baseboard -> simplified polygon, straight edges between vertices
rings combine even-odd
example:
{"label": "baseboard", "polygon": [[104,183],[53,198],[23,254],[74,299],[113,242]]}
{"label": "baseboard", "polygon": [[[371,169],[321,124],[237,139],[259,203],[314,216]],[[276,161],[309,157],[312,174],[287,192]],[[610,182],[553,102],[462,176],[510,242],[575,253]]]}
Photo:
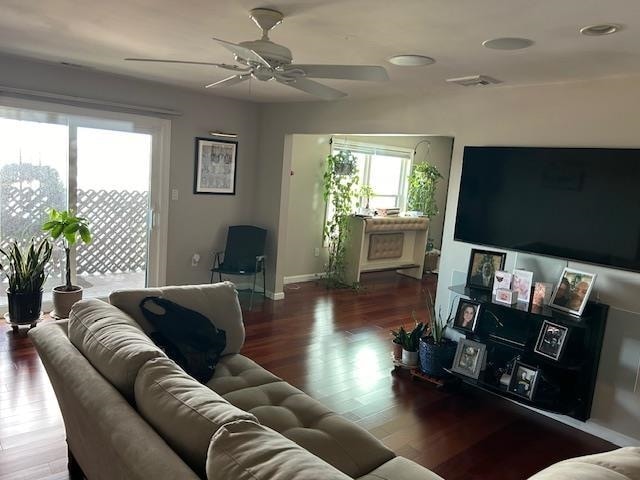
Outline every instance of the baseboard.
{"label": "baseboard", "polygon": [[267,297],[275,301],[282,300],[286,297],[285,296],[284,292],[273,292],[267,291],[266,293]]}
{"label": "baseboard", "polygon": [[301,283],[305,282],[314,281],[324,277],[324,272],[320,272],[322,273],[302,274],[304,275],[286,276],[283,280],[283,284]]}

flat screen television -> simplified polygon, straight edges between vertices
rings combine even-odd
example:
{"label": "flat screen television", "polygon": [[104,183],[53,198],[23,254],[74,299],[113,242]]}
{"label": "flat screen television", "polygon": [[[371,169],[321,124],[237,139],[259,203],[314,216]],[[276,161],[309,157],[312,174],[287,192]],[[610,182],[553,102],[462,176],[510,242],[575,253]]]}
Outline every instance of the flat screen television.
{"label": "flat screen television", "polygon": [[640,272],[640,149],[504,147],[488,147],[466,146],[464,152],[462,173],[454,236],[455,240],[506,249],[563,258],[621,269]]}

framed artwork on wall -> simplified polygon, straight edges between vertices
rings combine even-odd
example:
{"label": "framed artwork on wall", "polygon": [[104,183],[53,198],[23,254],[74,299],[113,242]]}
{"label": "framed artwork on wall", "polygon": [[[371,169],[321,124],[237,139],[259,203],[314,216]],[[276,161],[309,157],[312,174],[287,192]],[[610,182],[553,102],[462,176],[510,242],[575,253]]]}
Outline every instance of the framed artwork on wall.
{"label": "framed artwork on wall", "polygon": [[195,154],[194,194],[218,194],[235,195],[237,163],[237,150],[238,142],[234,141],[218,140],[196,137]]}

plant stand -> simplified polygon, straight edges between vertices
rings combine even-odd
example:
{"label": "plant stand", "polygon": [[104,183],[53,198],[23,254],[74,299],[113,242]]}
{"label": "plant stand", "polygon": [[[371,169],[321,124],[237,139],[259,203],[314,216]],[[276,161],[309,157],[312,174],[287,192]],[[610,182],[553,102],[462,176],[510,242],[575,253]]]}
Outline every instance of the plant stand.
{"label": "plant stand", "polygon": [[36,327],[37,323],[43,320],[43,315],[41,311],[40,317],[32,322],[24,323],[19,323],[11,321],[8,313],[5,313],[4,316],[6,323],[10,325],[14,333],[18,333],[20,327],[27,327],[27,330]]}

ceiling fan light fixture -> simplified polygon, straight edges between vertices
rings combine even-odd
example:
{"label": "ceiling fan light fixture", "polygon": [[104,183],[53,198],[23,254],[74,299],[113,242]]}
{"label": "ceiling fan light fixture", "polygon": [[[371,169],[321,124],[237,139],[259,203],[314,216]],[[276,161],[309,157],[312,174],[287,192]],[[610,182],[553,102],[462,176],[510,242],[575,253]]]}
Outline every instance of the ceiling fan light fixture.
{"label": "ceiling fan light fixture", "polygon": [[599,24],[587,26],[580,28],[580,33],[587,36],[601,36],[613,34],[619,32],[623,27],[619,24],[610,24],[607,23],[603,24]]}
{"label": "ceiling fan light fixture", "polygon": [[436,61],[432,58],[427,56],[416,54],[401,54],[399,55],[395,55],[389,58],[388,61],[390,63],[398,66],[409,67],[424,66],[433,64]]}

